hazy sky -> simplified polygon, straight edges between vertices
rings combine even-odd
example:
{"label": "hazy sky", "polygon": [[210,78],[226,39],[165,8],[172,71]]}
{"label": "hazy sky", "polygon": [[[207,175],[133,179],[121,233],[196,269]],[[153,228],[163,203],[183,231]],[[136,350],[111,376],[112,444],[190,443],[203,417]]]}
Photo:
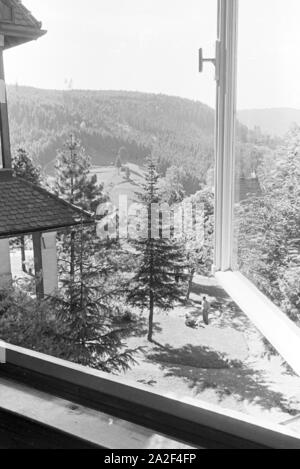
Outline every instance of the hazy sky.
{"label": "hazy sky", "polygon": [[[207,55],[213,54],[216,35],[216,0],[23,0],[23,2],[43,24],[48,31],[47,35],[36,42],[27,44],[6,52],[6,72],[7,82],[46,88],[65,88],[72,78],[74,88],[95,89],[121,89],[170,94],[202,101],[213,106],[215,98],[214,68],[208,64],[203,75],[197,73],[197,50],[202,45]],[[238,108],[286,107],[300,107],[300,0],[240,0],[239,87]]]}

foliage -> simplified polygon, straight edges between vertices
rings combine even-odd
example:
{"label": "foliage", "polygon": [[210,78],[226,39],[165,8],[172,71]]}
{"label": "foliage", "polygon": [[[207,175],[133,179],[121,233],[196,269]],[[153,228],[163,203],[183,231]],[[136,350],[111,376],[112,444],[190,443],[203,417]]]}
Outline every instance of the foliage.
{"label": "foliage", "polygon": [[[134,361],[133,357],[134,351],[129,350],[123,351],[124,345],[122,341],[123,331],[114,326],[114,317],[102,312],[101,300],[93,295],[93,290],[89,289],[86,282],[87,280],[84,276],[83,285],[76,289],[78,295],[74,304],[74,314],[70,315],[65,299],[63,295],[57,298],[51,298],[38,302],[14,285],[0,291],[0,333],[1,339],[9,343],[63,359],[71,361],[108,372],[125,371]],[[78,294],[82,287],[82,297]]]}
{"label": "foliage", "polygon": [[[98,184],[96,175],[90,177],[91,161],[80,143],[72,134],[70,138],[65,144],[63,150],[58,153],[56,162],[55,183],[55,192],[64,200],[85,210],[95,214],[99,205],[108,199],[103,192],[103,186]],[[71,228],[63,233],[60,237],[59,251],[60,265],[64,269],[67,263],[69,263],[70,275],[74,277],[75,263],[75,231]],[[95,231],[93,226],[90,230]]]}
{"label": "foliage", "polygon": [[[53,301],[54,309],[68,332],[67,343],[73,358],[78,363],[107,371],[126,370],[133,359],[133,352],[129,350],[123,351],[123,345],[122,338],[125,332],[116,326],[114,308],[112,300],[120,297],[124,281],[120,279],[119,261],[121,256],[118,244],[103,242],[96,237],[96,226],[82,226],[78,229],[73,228],[61,236],[60,249],[60,282],[61,286],[59,294]],[[95,213],[99,205],[108,199],[103,192],[103,187],[97,184],[97,178],[90,176],[91,165],[90,160],[79,142],[72,137],[63,151],[59,153],[56,166],[56,187],[57,193],[69,202]]]}
{"label": "foliage", "polygon": [[97,207],[107,199],[103,193],[103,186],[98,184],[96,175],[90,177],[91,163],[91,159],[86,153],[80,142],[71,135],[70,139],[65,144],[63,150],[58,152],[55,168],[55,189],[57,194],[63,199],[70,203],[78,206],[84,210],[96,213]]}
{"label": "foliage", "polygon": [[54,308],[68,333],[65,340],[72,355],[72,359],[81,364],[105,371],[124,371],[129,368],[130,363],[134,363],[133,350],[125,350],[122,339],[127,331],[117,326],[113,302],[121,294],[122,285],[116,265],[103,253],[104,249],[90,231],[82,226],[76,233],[74,239],[74,270],[70,276],[68,268],[61,276],[61,287],[59,296],[53,299]]}
{"label": "foliage", "polygon": [[185,193],[184,186],[186,174],[184,170],[175,166],[171,166],[171,167],[167,169],[165,178],[162,179],[161,184],[162,196],[165,201],[170,205],[182,202],[185,197]]}
{"label": "foliage", "polygon": [[243,273],[248,277],[274,302],[279,306],[294,320],[300,320],[299,301],[300,291],[299,287],[298,276],[300,269],[300,243],[299,239],[300,219],[300,129],[296,125],[287,136],[285,142],[273,155],[273,163],[265,165],[265,161],[260,170],[260,178],[264,191],[262,196],[251,198],[239,204],[236,215],[238,222],[239,237],[238,242],[239,250],[238,254],[240,267]]}
{"label": "foliage", "polygon": [[34,163],[34,162],[25,149],[20,147],[18,148],[13,156],[12,161],[13,172],[15,176],[25,179],[34,184],[40,185],[42,183],[42,179],[41,168]]}
{"label": "foliage", "polygon": [[186,300],[189,300],[190,292],[195,273],[208,277],[212,275],[213,257],[214,233],[214,194],[208,189],[204,189],[185,201],[185,203],[190,203],[194,213],[193,222],[187,225],[184,235],[184,245],[188,263],[189,283]]}
{"label": "foliage", "polygon": [[[90,156],[93,165],[103,166],[114,164],[119,151],[122,147],[126,151],[121,156],[122,160],[143,166],[146,157],[151,153],[157,159],[159,172],[163,177],[171,166],[184,170],[183,188],[187,195],[195,193],[205,183],[207,172],[214,164],[214,134],[215,118],[213,109],[201,103],[170,96],[118,91],[49,91],[23,87],[8,87],[9,96],[11,129],[13,147],[28,147],[33,156],[48,174],[53,172],[53,157],[72,133],[80,140]],[[237,131],[239,142],[268,146],[273,145],[269,138],[257,137],[256,132],[238,124]],[[248,168],[249,155],[245,153],[242,157]]]}
{"label": "foliage", "polygon": [[12,140],[14,146],[23,146],[28,147],[48,174],[53,172],[53,156],[69,137],[70,133],[74,133],[86,149],[94,165],[107,165],[114,164],[119,150],[123,149],[120,159],[143,166],[146,157],[152,151],[159,159],[159,168],[163,175],[169,166],[184,166],[186,174],[185,188],[191,195],[194,187],[199,188],[199,181],[204,179],[207,168],[213,160],[214,111],[207,106],[184,99],[127,92],[77,91],[47,91],[21,87],[9,87],[9,94]]}

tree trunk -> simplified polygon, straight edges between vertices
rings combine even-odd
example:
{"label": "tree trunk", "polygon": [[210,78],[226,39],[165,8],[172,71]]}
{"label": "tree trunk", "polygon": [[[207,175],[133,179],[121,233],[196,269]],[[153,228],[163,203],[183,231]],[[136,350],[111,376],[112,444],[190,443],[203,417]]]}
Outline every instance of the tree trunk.
{"label": "tree trunk", "polygon": [[75,277],[75,232],[73,231],[71,232],[70,249],[70,277],[71,283],[70,281],[71,286],[70,297],[70,312],[72,315],[73,311],[73,307],[74,301],[73,296],[73,292]]}
{"label": "tree trunk", "polygon": [[191,292],[192,285],[195,273],[195,272],[196,271],[192,270],[189,277],[188,288],[186,298],[186,304],[189,301]]}
{"label": "tree trunk", "polygon": [[42,234],[41,232],[37,232],[32,234],[33,244],[34,258],[36,289],[36,295],[38,300],[42,300],[44,297],[44,288],[43,273],[42,250]]}
{"label": "tree trunk", "polygon": [[152,290],[150,293],[149,313],[149,323],[148,340],[149,342],[153,342],[153,328],[154,310],[154,296]]}
{"label": "tree trunk", "polygon": [[21,245],[21,257],[22,267],[22,271],[27,274],[26,261],[25,244],[25,237],[23,236],[22,235],[20,239]]}

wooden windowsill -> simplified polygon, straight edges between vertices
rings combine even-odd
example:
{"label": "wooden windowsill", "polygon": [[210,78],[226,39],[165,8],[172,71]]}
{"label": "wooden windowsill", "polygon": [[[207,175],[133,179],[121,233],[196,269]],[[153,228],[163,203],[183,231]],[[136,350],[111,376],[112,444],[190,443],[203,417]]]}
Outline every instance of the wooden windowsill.
{"label": "wooden windowsill", "polygon": [[0,408],[4,410],[37,423],[41,424],[95,445],[95,447],[111,449],[143,449],[152,448],[192,449],[192,447],[138,425],[129,422],[66,400],[51,395],[7,379],[0,378]]}

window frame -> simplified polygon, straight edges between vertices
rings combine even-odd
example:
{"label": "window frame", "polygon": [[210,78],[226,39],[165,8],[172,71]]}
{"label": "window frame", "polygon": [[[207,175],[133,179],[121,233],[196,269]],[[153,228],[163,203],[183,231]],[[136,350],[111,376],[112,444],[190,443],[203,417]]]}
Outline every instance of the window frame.
{"label": "window frame", "polygon": [[[216,165],[215,188],[215,238],[214,273],[216,278],[225,290],[298,375],[300,375],[300,364],[296,357],[300,357],[300,329],[252,283],[236,269],[236,264],[234,260],[234,216],[235,194],[235,158],[237,111],[237,72],[238,50],[238,25],[239,17],[238,12],[239,0],[218,0],[218,23],[217,86],[216,113],[216,140],[215,145]],[[269,323],[261,319],[263,314],[268,318]],[[281,334],[278,334],[278,329],[282,325]]]}
{"label": "window frame", "polygon": [[238,0],[218,0],[218,29],[216,67],[217,67],[216,116],[215,143],[215,241],[214,272],[232,270],[233,264],[233,224],[234,202],[235,148],[236,118],[237,63],[238,17]]}

